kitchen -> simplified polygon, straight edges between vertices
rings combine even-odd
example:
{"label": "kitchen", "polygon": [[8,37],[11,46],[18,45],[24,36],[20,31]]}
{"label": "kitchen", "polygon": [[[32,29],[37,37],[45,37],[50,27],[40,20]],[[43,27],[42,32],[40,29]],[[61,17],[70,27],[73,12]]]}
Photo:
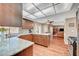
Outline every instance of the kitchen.
{"label": "kitchen", "polygon": [[[70,56],[70,53],[72,53],[73,51],[70,52],[69,50],[70,50],[68,44],[69,46],[68,40],[69,36],[73,36],[77,37],[77,33],[76,22],[77,21],[75,17],[76,17],[76,13],[78,9],[79,4],[77,3],[22,3],[24,4],[20,3],[10,3],[12,4],[6,3],[1,3],[0,6],[0,12],[1,10],[0,17],[0,56]],[[58,9],[61,8],[60,10]],[[73,24],[74,22],[74,26]],[[68,27],[69,26],[71,27]]]}

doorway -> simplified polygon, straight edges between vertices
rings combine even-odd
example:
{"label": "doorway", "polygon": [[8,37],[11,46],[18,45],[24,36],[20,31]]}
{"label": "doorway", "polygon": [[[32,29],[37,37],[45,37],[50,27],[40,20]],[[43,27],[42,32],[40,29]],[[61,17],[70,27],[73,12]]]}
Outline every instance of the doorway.
{"label": "doorway", "polygon": [[64,39],[64,26],[54,26],[53,29],[53,38],[60,38]]}

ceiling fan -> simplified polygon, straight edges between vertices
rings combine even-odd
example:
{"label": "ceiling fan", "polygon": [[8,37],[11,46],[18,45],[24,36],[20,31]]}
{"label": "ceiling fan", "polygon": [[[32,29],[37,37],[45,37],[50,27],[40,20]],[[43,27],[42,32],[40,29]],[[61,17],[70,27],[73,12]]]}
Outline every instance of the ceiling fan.
{"label": "ceiling fan", "polygon": [[52,21],[48,20],[48,21],[50,24],[54,22],[55,21]]}
{"label": "ceiling fan", "polygon": [[46,23],[50,25],[52,25],[52,24],[54,21],[49,20],[48,19]]}
{"label": "ceiling fan", "polygon": [[[55,22],[51,20],[47,20],[47,24],[52,25],[52,23]],[[54,8],[55,13],[56,15],[55,5],[56,4],[52,3],[53,8]]]}

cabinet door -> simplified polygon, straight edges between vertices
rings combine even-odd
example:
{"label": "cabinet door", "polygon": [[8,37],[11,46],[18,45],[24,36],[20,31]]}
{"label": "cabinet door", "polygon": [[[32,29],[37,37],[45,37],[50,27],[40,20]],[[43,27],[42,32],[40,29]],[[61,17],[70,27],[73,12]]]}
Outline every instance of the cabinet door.
{"label": "cabinet door", "polygon": [[1,3],[0,6],[0,25],[5,26],[19,27],[22,25],[22,4],[18,3],[19,4],[15,3],[10,3],[12,4],[8,3]]}
{"label": "cabinet door", "polygon": [[32,35],[30,34],[31,35],[26,35],[26,40],[33,41],[32,39]]}
{"label": "cabinet door", "polygon": [[34,42],[37,43],[38,41],[38,36],[36,35],[34,35]]}
{"label": "cabinet door", "polygon": [[32,39],[32,35],[31,34],[29,35],[21,35],[19,38],[26,40],[33,41]]}
{"label": "cabinet door", "polygon": [[39,44],[39,38],[40,40],[39,35],[34,35],[33,38],[34,36],[33,41],[38,44]]}
{"label": "cabinet door", "polygon": [[33,34],[33,42],[35,42],[36,38],[35,34],[34,36]]}
{"label": "cabinet door", "polygon": [[39,35],[39,44],[43,45],[44,43],[43,44],[44,40],[43,37],[41,36],[43,35]]}
{"label": "cabinet door", "polygon": [[27,29],[32,29],[33,27],[33,22],[28,20],[22,20],[22,28]]}

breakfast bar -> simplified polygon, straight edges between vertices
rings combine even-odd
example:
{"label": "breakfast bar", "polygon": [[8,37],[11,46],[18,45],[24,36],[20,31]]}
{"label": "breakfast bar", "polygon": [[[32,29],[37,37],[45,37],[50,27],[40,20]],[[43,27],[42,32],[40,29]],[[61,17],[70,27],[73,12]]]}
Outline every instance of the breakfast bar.
{"label": "breakfast bar", "polygon": [[28,40],[40,45],[47,47],[50,45],[50,35],[52,34],[48,33],[31,33],[27,34],[22,35],[24,34],[22,34],[18,37],[21,38],[25,40]]}
{"label": "breakfast bar", "polygon": [[11,37],[13,38],[9,38],[3,43],[6,43],[1,46],[0,47],[0,56],[11,56],[15,55],[18,56],[16,55],[21,56],[32,56],[33,54],[33,45],[34,43],[27,40],[24,40],[20,38],[16,37]]}

